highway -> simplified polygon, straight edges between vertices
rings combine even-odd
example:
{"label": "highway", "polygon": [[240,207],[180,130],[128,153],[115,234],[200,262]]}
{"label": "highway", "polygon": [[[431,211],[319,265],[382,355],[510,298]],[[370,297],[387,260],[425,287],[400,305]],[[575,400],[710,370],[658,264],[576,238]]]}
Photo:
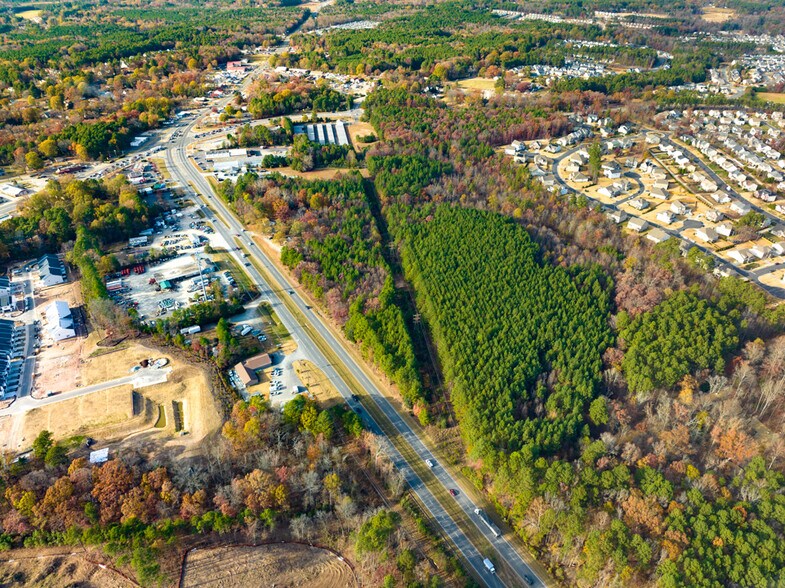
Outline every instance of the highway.
{"label": "highway", "polygon": [[[309,334],[281,300],[280,296],[289,296],[305,320],[310,331],[315,333],[332,351],[400,434],[400,438],[408,444],[422,461],[434,459],[432,454],[333,333],[299,295],[295,288],[245,232],[241,224],[234,215],[214,193],[211,186],[188,158],[186,151],[196,119],[182,133],[165,151],[167,167],[172,176],[184,186],[191,186],[205,205],[202,211],[231,247],[237,234],[252,260],[273,277],[275,284],[269,284],[259,270],[237,251],[232,254],[260,287],[262,298],[268,302],[304,353],[321,368],[350,406],[356,409],[358,405],[352,398],[353,391],[325,356]],[[498,553],[492,558],[498,569],[502,561],[519,577],[515,584],[505,583],[500,577],[485,571],[481,552],[468,538],[397,449],[387,440],[389,456],[423,504],[473,569],[476,577],[489,587],[514,586],[543,586],[547,585],[526,563],[517,551],[504,537],[496,538],[474,512],[476,505],[462,492],[454,499]],[[446,489],[460,487],[455,479],[437,463],[431,472]],[[369,429],[377,435],[384,437],[383,431],[367,412],[358,411]],[[525,576],[531,579],[531,585],[524,581]],[[220,219],[210,208],[218,211]]]}

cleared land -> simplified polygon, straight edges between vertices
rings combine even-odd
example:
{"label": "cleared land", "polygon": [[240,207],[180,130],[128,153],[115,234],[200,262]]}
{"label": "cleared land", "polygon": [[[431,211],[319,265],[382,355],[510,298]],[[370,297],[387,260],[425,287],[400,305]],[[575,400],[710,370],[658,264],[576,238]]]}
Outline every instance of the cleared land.
{"label": "cleared land", "polygon": [[38,9],[33,9],[17,13],[16,16],[35,22],[41,21],[42,10]]}
{"label": "cleared land", "polygon": [[[36,361],[36,377],[34,378],[32,396],[41,397],[51,390],[59,392],[73,389],[79,384],[85,384],[80,376],[79,363],[73,359],[82,357],[89,345],[83,337],[57,342],[53,342],[44,329],[43,345]],[[58,300],[65,300],[71,308],[76,308],[82,304],[80,285],[77,281],[57,286],[37,290],[34,296],[36,317],[46,324],[44,312],[51,302]]]}
{"label": "cleared land", "polygon": [[324,408],[343,403],[343,398],[324,373],[311,362],[306,360],[298,360],[293,362],[293,367],[297,376],[308,389],[309,393]]}
{"label": "cleared land", "polygon": [[479,90],[494,90],[495,86],[495,79],[475,77],[457,81],[457,86],[464,89]]}
{"label": "cleared land", "polygon": [[202,587],[243,588],[247,586],[264,586],[309,588],[342,587],[350,588],[357,585],[352,568],[334,554],[323,549],[295,544],[278,544],[255,547],[223,547],[206,550],[196,550],[188,553],[182,587]]}
{"label": "cleared land", "polygon": [[717,23],[722,23],[734,18],[738,15],[735,10],[727,8],[710,7],[703,8],[702,13],[702,18],[708,22]]}
{"label": "cleared land", "polygon": [[355,149],[358,150],[366,148],[374,143],[365,143],[360,140],[360,137],[364,137],[372,134],[375,135],[375,131],[372,125],[366,122],[359,122],[353,123],[348,127],[348,129],[350,140]]}
{"label": "cleared land", "polygon": [[[113,441],[144,433],[178,446],[187,449],[198,449],[198,443],[221,426],[221,417],[212,395],[207,375],[200,369],[168,356],[172,369],[167,382],[133,391],[130,385],[117,387],[69,399],[34,409],[24,414],[0,419],[0,445],[5,444],[9,447],[28,446],[42,429],[50,430],[58,440],[80,434],[104,441]],[[118,350],[82,360],[80,368],[85,386],[129,375],[130,369],[143,359],[160,358],[161,353],[137,343],[133,343]],[[180,431],[186,431],[189,435],[179,436]]]}
{"label": "cleared land", "polygon": [[[28,557],[20,556],[18,551],[7,553],[0,565],[0,586],[9,588],[35,586],[42,588],[127,588],[135,585],[117,573],[108,568],[102,568],[96,563],[91,563],[81,556],[62,555],[50,556],[45,553]],[[10,563],[4,560],[15,559]]]}
{"label": "cleared land", "polygon": [[781,104],[785,104],[785,93],[760,92],[755,94],[757,97],[765,101]]}

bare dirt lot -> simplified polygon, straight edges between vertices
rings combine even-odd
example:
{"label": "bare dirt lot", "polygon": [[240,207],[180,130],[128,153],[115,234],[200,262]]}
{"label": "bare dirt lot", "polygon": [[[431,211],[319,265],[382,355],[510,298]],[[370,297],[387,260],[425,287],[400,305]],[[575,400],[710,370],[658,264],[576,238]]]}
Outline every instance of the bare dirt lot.
{"label": "bare dirt lot", "polygon": [[17,551],[7,553],[7,559],[15,559],[11,564],[6,561],[0,562],[0,586],[11,588],[33,586],[44,588],[64,588],[68,587],[93,588],[127,588],[135,585],[119,574],[108,568],[101,568],[98,564],[89,562],[81,555],[42,556],[34,555],[29,557],[19,556]]}
{"label": "bare dirt lot", "polygon": [[294,544],[276,544],[256,547],[222,547],[214,549],[191,551],[186,558],[183,587],[198,587],[243,588],[250,586],[274,586],[278,588],[294,587],[303,588],[349,588],[358,585],[349,565],[333,553],[319,548]]}
{"label": "bare dirt lot", "polygon": [[351,144],[358,150],[369,147],[373,143],[364,143],[358,138],[370,135],[375,135],[375,131],[372,125],[366,122],[357,122],[351,124],[348,128]]}
{"label": "bare dirt lot", "polygon": [[[42,331],[43,337],[42,348],[38,355],[36,362],[36,374],[32,391],[33,397],[42,397],[48,390],[61,391],[70,390],[76,387],[80,382],[78,364],[74,361],[74,357],[79,357],[84,353],[85,343],[85,337],[79,337],[54,343],[48,336],[45,327]],[[52,301],[61,300],[68,302],[70,308],[76,308],[82,304],[79,282],[69,283],[37,291],[35,297],[35,315],[46,328],[46,320],[43,314]]]}
{"label": "bare dirt lot", "polygon": [[[145,439],[152,437],[169,445],[176,445],[187,451],[198,450],[200,441],[221,427],[221,417],[211,392],[208,378],[203,370],[171,357],[165,356],[172,370],[166,383],[148,386],[133,392],[130,384],[67,399],[31,410],[26,413],[0,419],[0,446],[6,443],[8,447],[27,446],[42,429],[50,430],[57,440],[77,435],[86,435],[101,441],[115,441],[146,432]],[[162,353],[138,343],[132,343],[116,351],[84,358],[80,367],[84,384],[88,385],[127,376],[131,368],[143,359],[160,358]],[[94,344],[87,344],[88,350],[99,351]]]}

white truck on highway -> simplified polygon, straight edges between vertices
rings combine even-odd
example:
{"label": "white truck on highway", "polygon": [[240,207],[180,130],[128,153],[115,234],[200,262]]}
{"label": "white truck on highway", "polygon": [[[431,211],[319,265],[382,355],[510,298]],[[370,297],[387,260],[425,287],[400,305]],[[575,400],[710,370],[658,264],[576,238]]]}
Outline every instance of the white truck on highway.
{"label": "white truck on highway", "polygon": [[500,531],[484,512],[481,508],[475,508],[474,512],[483,522],[490,530],[497,539],[501,535]]}
{"label": "white truck on highway", "polygon": [[487,571],[492,574],[495,574],[495,569],[494,565],[490,559],[486,558],[482,561]]}

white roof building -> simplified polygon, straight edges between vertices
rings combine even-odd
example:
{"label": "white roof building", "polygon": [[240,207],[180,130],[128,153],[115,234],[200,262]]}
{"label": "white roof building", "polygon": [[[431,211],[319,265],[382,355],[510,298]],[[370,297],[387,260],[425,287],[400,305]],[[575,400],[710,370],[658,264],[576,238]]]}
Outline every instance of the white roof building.
{"label": "white roof building", "polygon": [[76,333],[74,327],[72,315],[67,302],[60,300],[56,300],[49,305],[45,310],[45,314],[47,321],[47,329],[54,340],[59,341],[75,337]]}
{"label": "white roof building", "polygon": [[638,218],[631,218],[628,223],[627,226],[628,229],[635,232],[640,232],[645,231],[648,227],[648,223],[646,220]]}
{"label": "white roof building", "polygon": [[104,448],[96,451],[91,451],[89,457],[89,462],[92,464],[101,464],[107,462],[109,457],[109,448]]}
{"label": "white roof building", "polygon": [[701,240],[708,243],[715,243],[718,239],[718,234],[714,229],[710,228],[700,228],[695,233],[696,237]]}
{"label": "white roof building", "polygon": [[646,238],[652,241],[656,244],[663,242],[669,239],[670,235],[663,230],[659,228],[653,228],[646,236]]}

